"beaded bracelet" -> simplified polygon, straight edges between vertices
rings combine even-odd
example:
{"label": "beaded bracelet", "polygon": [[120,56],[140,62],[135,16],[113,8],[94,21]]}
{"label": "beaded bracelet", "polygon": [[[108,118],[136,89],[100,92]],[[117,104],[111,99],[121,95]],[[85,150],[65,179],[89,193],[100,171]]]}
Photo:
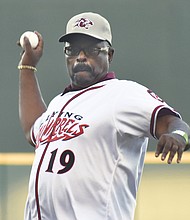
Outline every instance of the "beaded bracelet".
{"label": "beaded bracelet", "polygon": [[34,70],[32,71],[37,72],[37,68],[32,66],[26,65],[19,65],[18,68],[20,70],[25,69]]}

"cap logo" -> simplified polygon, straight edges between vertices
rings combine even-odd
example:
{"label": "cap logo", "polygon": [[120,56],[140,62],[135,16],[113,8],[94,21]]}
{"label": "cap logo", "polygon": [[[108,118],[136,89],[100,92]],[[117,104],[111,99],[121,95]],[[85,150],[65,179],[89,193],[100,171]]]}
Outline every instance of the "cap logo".
{"label": "cap logo", "polygon": [[89,27],[94,25],[94,23],[90,20],[86,18],[81,18],[77,20],[74,26],[75,27],[79,27],[87,29],[89,29]]}

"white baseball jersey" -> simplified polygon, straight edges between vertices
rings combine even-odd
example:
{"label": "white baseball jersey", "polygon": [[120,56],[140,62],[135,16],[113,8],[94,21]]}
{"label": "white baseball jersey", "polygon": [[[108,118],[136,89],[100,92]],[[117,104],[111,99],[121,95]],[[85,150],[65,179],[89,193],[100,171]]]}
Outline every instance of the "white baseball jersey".
{"label": "white baseball jersey", "polygon": [[71,91],[63,95],[59,95],[52,100],[47,110],[35,123],[31,133],[31,137],[36,145],[35,154],[35,159],[32,168],[30,179],[28,196],[25,213],[25,220],[132,220],[134,217],[134,213],[136,202],[136,195],[143,168],[145,154],[148,142],[148,138],[151,134],[155,136],[155,124],[157,115],[160,110],[164,108],[168,109],[173,114],[180,117],[175,111],[153,93],[145,87],[134,82],[125,80],[111,79],[96,84],[88,88],[78,91]]}

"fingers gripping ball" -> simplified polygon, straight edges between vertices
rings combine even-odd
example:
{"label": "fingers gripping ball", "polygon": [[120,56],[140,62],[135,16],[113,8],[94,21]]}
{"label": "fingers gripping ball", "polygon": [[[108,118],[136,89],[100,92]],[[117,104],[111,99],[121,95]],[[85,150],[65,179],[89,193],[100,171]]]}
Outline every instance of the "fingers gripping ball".
{"label": "fingers gripping ball", "polygon": [[23,49],[24,45],[24,37],[27,37],[28,38],[31,45],[31,47],[35,49],[38,45],[39,41],[38,37],[34,32],[30,31],[27,31],[23,33],[20,38],[20,44],[22,47]]}

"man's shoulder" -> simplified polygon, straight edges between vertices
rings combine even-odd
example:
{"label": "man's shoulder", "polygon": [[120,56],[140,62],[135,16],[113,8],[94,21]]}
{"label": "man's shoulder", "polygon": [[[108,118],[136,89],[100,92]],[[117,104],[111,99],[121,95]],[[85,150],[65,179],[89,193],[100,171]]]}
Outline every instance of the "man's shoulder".
{"label": "man's shoulder", "polygon": [[111,79],[113,80],[104,81],[103,83],[107,85],[118,87],[119,90],[119,88],[122,89],[128,89],[126,90],[133,89],[141,89],[139,90],[144,89],[142,90],[147,89],[147,87],[137,82],[132,80],[122,79]]}

